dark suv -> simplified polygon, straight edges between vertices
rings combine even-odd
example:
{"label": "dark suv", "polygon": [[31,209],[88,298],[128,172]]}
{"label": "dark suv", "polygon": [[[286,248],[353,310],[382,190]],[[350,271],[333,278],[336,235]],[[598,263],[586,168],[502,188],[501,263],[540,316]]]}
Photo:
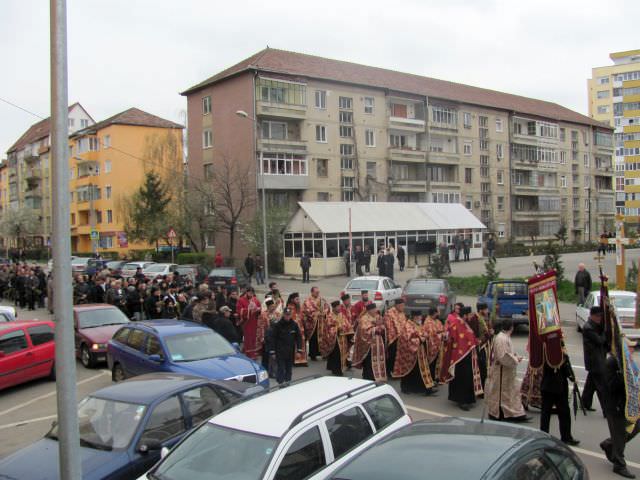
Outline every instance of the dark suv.
{"label": "dark suv", "polygon": [[251,279],[244,270],[244,269],[232,267],[224,267],[220,268],[216,268],[210,271],[208,277],[208,283],[211,288],[216,287],[225,287],[227,288],[232,287],[245,288],[251,285]]}

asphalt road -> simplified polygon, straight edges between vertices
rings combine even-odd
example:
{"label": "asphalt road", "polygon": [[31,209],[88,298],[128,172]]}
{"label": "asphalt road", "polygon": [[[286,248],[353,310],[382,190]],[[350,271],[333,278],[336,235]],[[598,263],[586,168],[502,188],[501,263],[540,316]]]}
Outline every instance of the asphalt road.
{"label": "asphalt road", "polygon": [[[0,458],[5,456],[39,439],[47,432],[56,416],[56,385],[52,381],[42,380],[5,390],[0,395]],[[598,446],[599,442],[608,436],[607,425],[600,411],[584,416],[579,413],[573,424],[573,435],[583,443],[575,449],[588,467],[592,479],[620,478],[612,474],[610,466]],[[462,412],[453,404],[447,401],[447,387],[443,386],[436,397],[423,397],[415,395],[402,395],[413,419],[419,419],[453,415],[480,418],[483,413],[483,401],[479,402],[470,412]],[[587,375],[584,369],[581,335],[575,329],[575,308],[571,305],[561,303],[560,307],[568,349],[579,382],[582,386]],[[77,368],[77,393],[78,399],[111,383],[110,373],[105,370],[106,366],[88,371],[78,361]],[[518,259],[500,259],[497,264],[503,276],[524,276],[529,274],[530,258],[525,257]],[[316,282],[325,296],[335,298],[344,286],[346,277],[320,280]],[[627,446],[627,459],[631,470],[640,476],[640,444],[636,441]],[[482,261],[474,261],[464,264],[454,264],[454,274],[481,274],[484,270]],[[309,287],[296,280],[277,279],[283,294],[299,290],[303,296]],[[310,367],[294,369],[294,378],[318,373],[326,374],[324,362],[310,362]],[[576,273],[570,266],[591,258],[585,254],[571,254],[563,257],[569,274]],[[519,354],[524,355],[527,337],[525,331],[514,333],[514,345]],[[37,318],[50,318],[45,309],[32,312],[21,311],[18,316],[22,319]],[[397,274],[396,280],[402,283],[416,272],[408,271]],[[530,426],[537,429],[539,423],[539,413],[533,409],[530,413],[534,418]],[[557,419],[553,416],[551,434],[559,435]],[[471,305],[475,304],[475,298],[461,296],[459,300]],[[522,362],[518,370],[521,378],[526,368],[526,362]],[[399,390],[399,381],[390,381],[391,385]],[[352,370],[351,375],[361,376],[360,370]],[[595,272],[595,264],[586,266]]]}

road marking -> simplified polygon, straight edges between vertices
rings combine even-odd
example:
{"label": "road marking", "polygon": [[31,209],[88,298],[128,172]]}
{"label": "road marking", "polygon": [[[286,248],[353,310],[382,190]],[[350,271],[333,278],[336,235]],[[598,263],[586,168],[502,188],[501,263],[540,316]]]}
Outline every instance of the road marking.
{"label": "road marking", "polygon": [[[56,390],[48,393],[34,398],[28,401],[22,403],[13,407],[0,412],[0,416],[2,416],[37,402],[55,395],[56,394]],[[77,386],[84,384],[97,379],[105,375],[110,375],[111,373],[106,370],[100,370],[100,373],[82,380],[76,383]]]}
{"label": "road marking", "polygon": [[9,424],[0,425],[0,430],[17,427],[24,426],[33,423],[57,418],[57,415],[50,415],[48,416],[42,417],[29,419]]}

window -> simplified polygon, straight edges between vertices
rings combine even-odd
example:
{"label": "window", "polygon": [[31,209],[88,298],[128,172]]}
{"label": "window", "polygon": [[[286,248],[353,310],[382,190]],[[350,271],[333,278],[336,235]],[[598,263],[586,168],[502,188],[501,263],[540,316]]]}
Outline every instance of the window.
{"label": "window", "polygon": [[482,151],[488,151],[489,149],[489,144],[488,140],[484,139],[481,139],[479,143],[479,149]]}
{"label": "window", "polygon": [[463,112],[463,122],[464,128],[466,128],[468,129],[472,127],[471,118],[471,113],[467,112]]}
{"label": "window", "polygon": [[555,480],[559,477],[557,477],[553,468],[543,456],[543,452],[536,452],[533,456],[520,461],[510,468],[509,472],[505,478],[509,480],[529,480],[533,479],[540,480]]}
{"label": "window", "polygon": [[464,179],[465,177],[465,183],[470,184],[472,183],[472,168],[465,168],[465,174]]}
{"label": "window", "polygon": [[340,201],[346,202],[353,201],[354,199],[354,192],[352,191],[342,191],[341,198],[342,200]]}
{"label": "window", "polygon": [[561,127],[559,130],[559,139],[564,142],[566,139],[566,129]]}
{"label": "window", "polygon": [[498,160],[503,158],[503,144],[496,144],[496,152]]}
{"label": "window", "polygon": [[437,123],[444,124],[453,127],[457,127],[457,110],[446,107],[434,106],[431,108],[432,114],[432,122]]}
{"label": "window", "polygon": [[344,176],[342,178],[341,185],[343,189],[353,189],[354,187],[354,177]]}
{"label": "window", "polygon": [[607,114],[609,111],[609,106],[607,105],[601,105],[597,107],[597,113],[600,114]]}
{"label": "window", "polygon": [[103,138],[103,148],[109,148],[111,145],[111,139],[110,135],[105,135]]}
{"label": "window", "polygon": [[104,173],[110,173],[112,170],[112,165],[110,160],[105,160],[104,167]]}
{"label": "window", "polygon": [[70,127],[74,127],[75,121],[76,120],[72,118],[68,118],[68,126]]}
{"label": "window", "polygon": [[341,109],[352,110],[352,98],[350,97],[344,97],[340,96],[339,99],[339,108]]}
{"label": "window", "polygon": [[301,105],[306,105],[306,85],[300,83],[279,81],[264,78],[260,78],[256,85],[256,97],[264,102],[280,104]]}
{"label": "window", "polygon": [[467,196],[465,202],[465,208],[469,209],[470,210],[472,209],[473,201],[473,196]]}
{"label": "window", "polygon": [[503,132],[503,122],[501,118],[496,118],[495,123],[496,121],[496,132]]}
{"label": "window", "polygon": [[403,135],[399,135],[391,134],[389,138],[390,142],[390,146],[397,148],[403,148],[407,146],[407,137]]}
{"label": "window", "polygon": [[87,128],[89,123],[89,120],[87,119],[82,119],[80,120],[81,128]]}
{"label": "window", "polygon": [[353,155],[354,150],[353,145],[349,144],[340,144],[340,155],[343,156],[348,156]]}
{"label": "window", "polygon": [[107,236],[103,235],[102,234],[99,238],[99,248],[106,249],[113,248],[113,239],[114,239],[113,235],[109,235]]}
{"label": "window", "polygon": [[112,210],[107,210],[107,223],[113,223],[113,214]]}
{"label": "window", "polygon": [[102,223],[102,211],[98,210],[95,212],[96,216],[96,222],[98,223]]}
{"label": "window", "polygon": [[597,98],[600,99],[604,99],[609,98],[610,94],[610,91],[608,90],[599,90],[601,91],[597,91]]}
{"label": "window", "polygon": [[316,134],[316,141],[322,143],[326,143],[327,141],[326,130],[326,126],[322,125],[317,125],[315,126]]}
{"label": "window", "polygon": [[333,448],[334,456],[337,459],[364,441],[374,433],[368,421],[360,408],[355,407],[341,413],[325,422]]}
{"label": "window", "polygon": [[463,145],[463,151],[464,155],[468,156],[472,155],[472,144],[469,142],[465,142]]}
{"label": "window", "polygon": [[607,76],[597,77],[597,83],[600,85],[609,84],[609,77]]}
{"label": "window", "polygon": [[298,155],[290,153],[276,153],[266,152],[262,154],[262,164],[261,173],[271,175],[308,175],[307,160],[306,155]]}
{"label": "window", "polygon": [[483,166],[481,166],[480,169],[480,177],[484,178],[488,178],[489,176],[489,167]]}
{"label": "window", "polygon": [[317,177],[327,177],[328,175],[328,159],[316,159],[316,173]]}
{"label": "window", "polygon": [[201,386],[183,393],[182,396],[187,410],[191,418],[191,425],[195,426],[205,420],[220,412],[224,405],[224,402],[221,398],[211,387],[205,386]]}
{"label": "window", "polygon": [[339,134],[341,138],[349,138],[353,137],[353,128],[350,126],[346,126],[340,125],[339,130]]}
{"label": "window", "polygon": [[287,138],[287,123],[283,122],[269,121],[262,121],[262,138],[269,139],[276,139],[283,140]]}
{"label": "window", "polygon": [[345,124],[349,124],[353,123],[353,112],[349,111],[339,111],[339,122]]}
{"label": "window", "polygon": [[367,114],[373,114],[374,112],[375,102],[375,98],[373,97],[364,97],[364,113]]}
{"label": "window", "polygon": [[566,156],[567,158],[566,154],[567,152],[563,150],[561,151],[560,152],[560,164],[566,164],[567,161]]}
{"label": "window", "polygon": [[133,329],[130,334],[127,341],[127,345],[131,348],[137,350],[141,350],[144,342],[145,336],[145,332],[137,329]]}
{"label": "window", "polygon": [[373,193],[372,193],[368,195],[368,201],[371,202],[377,202],[377,194]]}
{"label": "window", "polygon": [[316,90],[315,93],[315,108],[322,109],[326,109],[326,96],[327,92],[323,90]]}
{"label": "window", "polygon": [[329,193],[327,192],[318,192],[317,195],[317,201],[321,201],[328,202],[329,200]]}
{"label": "window", "polygon": [[112,194],[112,187],[109,185],[108,184],[105,188],[105,194],[107,199],[110,199]]}
{"label": "window", "polygon": [[384,428],[404,416],[402,408],[398,403],[396,399],[389,395],[385,395],[368,401],[363,405],[369,415],[375,426],[376,430],[380,430]]}
{"label": "window", "polygon": [[23,330],[16,330],[5,334],[0,336],[0,351],[4,352],[5,355],[9,355],[13,353],[17,352],[21,350],[27,349],[27,342],[25,334]]}
{"label": "window", "polygon": [[564,188],[568,187],[567,186],[567,180],[566,176],[562,175],[564,176],[560,176],[560,186]]}
{"label": "window", "polygon": [[367,176],[368,176],[375,179],[376,177],[376,166],[377,166],[376,162],[366,162],[366,172]]}
{"label": "window", "polygon": [[497,170],[496,174],[497,176],[497,184],[499,185],[503,185],[504,183],[504,171],[502,170]]}
{"label": "window", "polygon": [[70,221],[71,225],[75,225],[76,221],[76,217],[75,213],[71,213],[71,217]]}
{"label": "window", "polygon": [[203,148],[209,148],[213,146],[213,138],[211,129],[206,129],[204,130],[203,131]]}
{"label": "window", "polygon": [[276,472],[275,479],[280,480],[302,479],[308,477],[325,466],[326,462],[323,445],[318,427],[313,427],[302,434],[297,438],[289,448]]}
{"label": "window", "polygon": [[353,158],[349,157],[341,157],[341,170],[349,170],[353,169]]}
{"label": "window", "polygon": [[567,479],[571,479],[578,478],[580,472],[579,468],[573,460],[573,459],[558,451],[548,450],[546,453],[547,457],[550,458],[558,470],[562,478]]}
{"label": "window", "polygon": [[214,171],[214,167],[213,164],[204,164],[203,167],[204,176],[205,180],[209,180],[209,179],[213,178]]}
{"label": "window", "polygon": [[366,145],[371,147],[375,147],[375,133],[373,129],[366,129],[365,132],[365,143]]}
{"label": "window", "polygon": [[590,158],[588,153],[586,153],[583,155],[583,159],[584,167],[588,168],[590,165]]}
{"label": "window", "polygon": [[497,209],[500,211],[504,210],[504,196],[498,196],[497,199]]}
{"label": "window", "polygon": [[140,444],[144,444],[151,441],[156,441],[161,443],[182,433],[185,431],[184,419],[180,402],[175,395],[157,405],[151,414],[149,420],[141,437]]}
{"label": "window", "polygon": [[211,98],[210,96],[206,96],[202,98],[202,107],[203,115],[207,115],[211,113]]}
{"label": "window", "polygon": [[121,328],[121,329],[117,331],[113,338],[115,340],[123,344],[126,344],[128,336],[132,329],[128,328]]}

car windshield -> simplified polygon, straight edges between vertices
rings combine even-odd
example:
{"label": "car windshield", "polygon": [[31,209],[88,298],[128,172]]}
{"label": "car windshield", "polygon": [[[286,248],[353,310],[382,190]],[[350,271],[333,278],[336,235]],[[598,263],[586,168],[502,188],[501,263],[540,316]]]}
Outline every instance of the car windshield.
{"label": "car windshield", "polygon": [[205,423],[170,452],[152,474],[149,478],[158,478],[162,480],[205,480],[226,479],[243,480],[262,478],[263,473],[274,452],[278,439],[271,437],[225,428],[209,423]]}
{"label": "car windshield", "polygon": [[72,260],[72,265],[85,265],[89,263],[90,258],[76,258]]}
{"label": "car windshield", "polygon": [[145,268],[145,271],[150,272],[161,272],[165,270],[168,266],[169,265],[159,264],[154,264],[156,265],[151,265]]}
{"label": "car windshield", "polygon": [[497,288],[497,297],[523,296],[528,296],[528,288],[527,284],[523,283],[503,283],[501,284],[496,284],[494,288]]}
{"label": "car windshield", "polygon": [[[142,405],[98,398],[90,396],[81,401],[78,407],[78,415],[81,446],[103,450],[124,449],[129,445],[144,415],[146,407]],[[58,439],[58,426],[56,425],[47,436],[54,439]]]}
{"label": "car windshield", "polygon": [[215,269],[210,272],[209,276],[218,277],[232,277],[235,275],[235,271],[232,269]]}
{"label": "car windshield", "polygon": [[119,308],[101,308],[78,312],[78,327],[83,329],[109,325],[117,325],[126,323],[130,323],[128,319]]}
{"label": "car windshield", "polygon": [[441,293],[443,290],[443,284],[440,282],[429,282],[413,281],[409,282],[405,289],[405,294],[420,294]]}
{"label": "car windshield", "polygon": [[350,282],[347,286],[347,290],[376,290],[378,287],[378,280],[356,279]]}
{"label": "car windshield", "polygon": [[111,261],[106,264],[108,268],[119,268],[122,263],[123,262],[117,261]]}
{"label": "car windshield", "polygon": [[128,263],[123,266],[124,271],[125,270],[133,270],[135,271],[138,267],[142,267],[144,265],[140,265],[135,263]]}
{"label": "car windshield", "polygon": [[627,295],[613,295],[612,297],[614,306],[618,308],[631,309],[635,309],[635,296]]}
{"label": "car windshield", "polygon": [[168,348],[170,357],[172,361],[181,362],[195,361],[227,355],[231,355],[235,353],[234,348],[222,337],[212,331],[204,332],[182,334],[165,337],[165,341]]}

